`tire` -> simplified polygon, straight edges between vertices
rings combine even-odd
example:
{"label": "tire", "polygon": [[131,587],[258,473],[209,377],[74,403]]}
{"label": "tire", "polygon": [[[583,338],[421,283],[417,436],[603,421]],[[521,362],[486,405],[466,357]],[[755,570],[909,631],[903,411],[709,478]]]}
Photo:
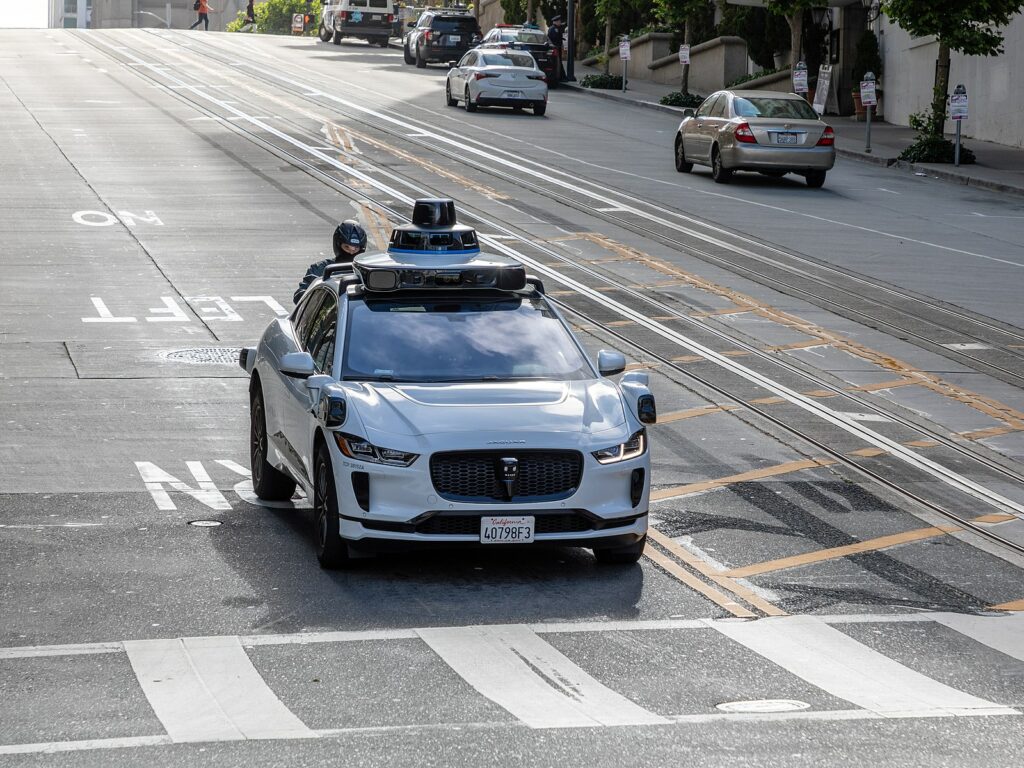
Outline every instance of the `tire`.
{"label": "tire", "polygon": [[677,135],[675,142],[674,154],[675,158],[675,167],[678,172],[683,173],[691,173],[693,164],[686,161],[684,151],[682,137]]}
{"label": "tire", "polygon": [[533,114],[539,117],[545,115],[546,111],[546,103],[538,103],[533,106]]}
{"label": "tire", "polygon": [[476,112],[478,108],[476,104],[471,101],[469,89],[467,84],[465,91],[465,108],[467,112],[471,113]]}
{"label": "tire", "polygon": [[548,88],[549,90],[553,90],[559,88],[559,80],[557,74],[551,81],[547,82]]}
{"label": "tire", "polygon": [[339,511],[333,471],[328,450],[325,445],[321,445],[317,452],[314,470],[314,511],[313,516],[314,538],[317,558],[322,568],[328,570],[343,568],[351,565],[352,560],[346,543],[339,534]]}
{"label": "tire", "polygon": [[712,167],[712,176],[715,182],[721,184],[728,184],[732,176],[732,171],[724,167],[721,158],[721,154],[717,146],[712,149],[711,163]]}
{"label": "tire", "polygon": [[335,31],[333,34],[332,40],[334,45],[341,45],[342,36],[339,32]]}
{"label": "tire", "polygon": [[410,51],[407,42],[403,48],[403,52],[404,64],[411,65],[415,63],[415,60]]}
{"label": "tire", "polygon": [[323,42],[327,42],[331,41],[333,34],[331,30],[327,29],[321,20],[321,22],[318,33],[319,39]]}
{"label": "tire", "polygon": [[427,63],[425,58],[423,58],[421,48],[417,46],[415,54],[415,66],[420,69],[426,68]]}
{"label": "tire", "polygon": [[814,171],[806,174],[806,183],[809,188],[821,188],[825,182],[826,176],[826,171]]}
{"label": "tire", "polygon": [[296,484],[290,477],[273,467],[267,460],[267,441],[265,407],[261,389],[257,388],[250,398],[250,460],[252,480],[254,491],[258,498],[270,501],[282,501],[290,499],[295,492]]}
{"label": "tire", "polygon": [[449,107],[453,107],[458,106],[458,100],[452,97],[451,89],[450,85],[450,81],[446,81],[445,93],[446,105]]}
{"label": "tire", "polygon": [[385,38],[380,38],[375,41],[378,46],[383,48],[387,48],[389,44],[389,40],[386,36]]}
{"label": "tire", "polygon": [[645,533],[643,538],[635,544],[624,547],[611,549],[597,549],[593,550],[595,558],[600,565],[629,565],[637,563],[643,554],[647,537]]}

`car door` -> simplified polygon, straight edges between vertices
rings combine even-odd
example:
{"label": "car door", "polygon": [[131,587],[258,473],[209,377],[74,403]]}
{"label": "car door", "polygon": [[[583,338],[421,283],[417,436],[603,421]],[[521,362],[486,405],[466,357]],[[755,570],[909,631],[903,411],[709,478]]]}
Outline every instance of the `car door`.
{"label": "car door", "polygon": [[700,105],[693,119],[686,122],[684,128],[683,143],[687,161],[707,163],[710,151],[710,135],[705,128],[710,116],[711,111],[722,96],[722,94],[713,94]]}
{"label": "car door", "polygon": [[708,160],[710,163],[710,153],[712,148],[718,139],[720,133],[729,122],[731,118],[730,100],[728,93],[722,93],[719,97],[712,109],[705,123],[705,128],[708,135]]}
{"label": "car door", "polygon": [[[281,375],[286,393],[283,404],[281,424],[283,434],[281,442],[290,464],[307,480],[312,476],[312,428],[314,417],[311,411],[315,405],[312,394],[306,385],[308,380]],[[316,289],[308,304],[298,318],[295,330],[298,351],[310,352],[318,373],[333,374],[333,356],[328,360],[325,356],[333,353],[338,311],[337,299],[331,289],[324,287]]]}
{"label": "car door", "polygon": [[477,60],[477,54],[471,51],[464,56],[452,71],[452,84],[451,89],[452,93],[458,97],[462,97],[467,79],[472,77],[472,72]]}

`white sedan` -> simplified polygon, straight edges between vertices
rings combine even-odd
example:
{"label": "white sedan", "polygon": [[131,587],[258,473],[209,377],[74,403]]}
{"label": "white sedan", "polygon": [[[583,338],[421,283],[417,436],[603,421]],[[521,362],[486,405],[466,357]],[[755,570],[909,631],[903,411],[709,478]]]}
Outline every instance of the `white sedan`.
{"label": "white sedan", "polygon": [[359,255],[351,265],[329,266],[323,280],[313,283],[291,316],[271,322],[257,348],[242,349],[239,362],[250,375],[252,481],[258,497],[273,500],[290,499],[298,484],[313,501],[317,557],[324,568],[345,567],[355,558],[385,550],[424,546],[559,545],[591,548],[600,562],[633,563],[642,555],[646,539],[650,482],[650,454],[646,427],[657,419],[646,372],[626,372],[618,382],[608,378],[624,372],[625,360],[619,352],[601,351],[595,367],[535,278],[528,278],[522,266],[504,257],[480,254],[472,228],[450,225],[398,227],[388,253]]}
{"label": "white sedan", "polygon": [[529,53],[508,50],[498,47],[492,48],[482,47],[470,51],[447,73],[446,90],[446,105],[456,107],[461,100],[468,112],[474,112],[479,106],[506,106],[516,108],[531,108],[536,116],[545,115],[548,95],[546,77]]}

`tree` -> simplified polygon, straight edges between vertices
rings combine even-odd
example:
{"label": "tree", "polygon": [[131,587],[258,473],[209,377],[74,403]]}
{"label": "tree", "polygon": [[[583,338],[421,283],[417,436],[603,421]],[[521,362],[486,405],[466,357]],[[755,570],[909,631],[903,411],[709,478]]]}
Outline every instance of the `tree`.
{"label": "tree", "polygon": [[[696,17],[707,12],[709,0],[655,0],[655,7],[658,18],[665,23],[677,28],[682,27],[684,44],[690,46],[693,41],[693,35]],[[682,73],[680,89],[681,93],[688,94],[689,76],[689,64],[684,64],[682,68]]]}
{"label": "tree", "polygon": [[931,113],[926,117],[926,132],[931,135],[941,137],[944,129],[949,81],[950,50],[973,56],[996,56],[1003,53],[1003,36],[998,28],[1006,26],[1024,7],[1024,0],[884,0],[882,9],[889,18],[914,37],[935,36],[939,46],[937,57]]}
{"label": "tree", "polygon": [[766,7],[773,13],[784,16],[790,28],[790,65],[794,66],[800,59],[802,44],[804,12],[809,9],[823,5],[823,0],[767,0]]}
{"label": "tree", "polygon": [[596,10],[599,17],[603,19],[605,24],[604,45],[604,74],[610,74],[610,54],[613,18],[621,12],[622,8],[622,0],[597,0],[596,5]]}

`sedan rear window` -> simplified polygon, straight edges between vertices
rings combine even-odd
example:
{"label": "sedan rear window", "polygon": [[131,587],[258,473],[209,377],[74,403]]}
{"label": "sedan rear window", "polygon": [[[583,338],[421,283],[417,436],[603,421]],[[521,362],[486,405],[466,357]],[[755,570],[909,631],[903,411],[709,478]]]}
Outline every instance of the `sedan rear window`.
{"label": "sedan rear window", "polygon": [[756,117],[818,120],[819,116],[803,99],[786,99],[771,97],[735,97],[733,102],[736,115],[742,117]]}
{"label": "sedan rear window", "polygon": [[519,31],[515,39],[525,44],[547,44],[547,38],[543,33],[531,31]]}
{"label": "sedan rear window", "polygon": [[501,54],[487,54],[482,57],[484,65],[506,66],[510,66],[530,68],[534,68],[535,63],[532,57],[524,54],[503,53]]}

